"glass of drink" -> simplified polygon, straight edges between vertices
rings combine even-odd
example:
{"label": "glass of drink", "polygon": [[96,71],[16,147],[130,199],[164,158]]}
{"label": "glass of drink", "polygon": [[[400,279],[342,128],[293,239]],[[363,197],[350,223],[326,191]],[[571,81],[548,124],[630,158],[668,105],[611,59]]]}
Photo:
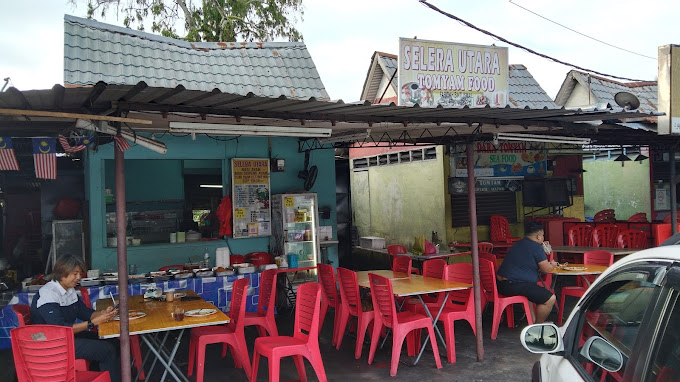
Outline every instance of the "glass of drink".
{"label": "glass of drink", "polygon": [[175,321],[182,321],[184,318],[184,309],[180,307],[175,307],[174,311],[173,311],[172,315]]}

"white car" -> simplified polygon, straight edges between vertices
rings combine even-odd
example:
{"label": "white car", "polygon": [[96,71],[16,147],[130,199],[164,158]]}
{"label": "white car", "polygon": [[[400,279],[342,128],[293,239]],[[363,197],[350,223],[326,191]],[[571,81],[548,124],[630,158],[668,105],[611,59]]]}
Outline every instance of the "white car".
{"label": "white car", "polygon": [[564,326],[560,328],[551,323],[530,325],[521,332],[521,340],[524,347],[534,353],[543,353],[542,358],[533,366],[532,381],[650,381],[659,382],[680,381],[680,245],[671,245],[644,250],[625,257],[613,265],[594,282],[574,308]]}

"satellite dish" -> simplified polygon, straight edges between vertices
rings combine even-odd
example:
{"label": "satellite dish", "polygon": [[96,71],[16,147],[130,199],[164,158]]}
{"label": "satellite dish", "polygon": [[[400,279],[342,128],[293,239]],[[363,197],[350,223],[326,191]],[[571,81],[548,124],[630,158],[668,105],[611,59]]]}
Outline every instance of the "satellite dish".
{"label": "satellite dish", "polygon": [[614,97],[616,103],[625,109],[630,110],[635,110],[640,106],[640,102],[638,98],[634,95],[628,92],[617,92]]}

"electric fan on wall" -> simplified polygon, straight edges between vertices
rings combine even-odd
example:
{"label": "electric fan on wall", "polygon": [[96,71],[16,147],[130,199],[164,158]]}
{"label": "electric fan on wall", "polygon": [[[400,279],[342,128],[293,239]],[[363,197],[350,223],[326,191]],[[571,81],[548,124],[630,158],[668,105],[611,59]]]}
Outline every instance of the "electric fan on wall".
{"label": "electric fan on wall", "polygon": [[305,152],[304,169],[298,173],[298,178],[303,179],[304,183],[304,188],[307,192],[312,188],[316,180],[318,173],[318,167],[315,165],[309,167],[310,150],[306,150]]}

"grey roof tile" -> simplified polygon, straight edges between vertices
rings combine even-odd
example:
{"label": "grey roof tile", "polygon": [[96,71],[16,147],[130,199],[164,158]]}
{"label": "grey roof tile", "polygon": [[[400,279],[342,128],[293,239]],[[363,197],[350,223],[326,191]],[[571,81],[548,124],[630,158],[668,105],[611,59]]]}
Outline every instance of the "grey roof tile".
{"label": "grey roof tile", "polygon": [[321,100],[330,100],[312,59],[305,45],[299,42],[247,43],[192,43],[98,22],[66,15],[64,21],[64,84],[71,86],[92,85],[100,81],[112,84],[125,84],[132,85],[144,80],[149,86],[174,87],[181,84],[191,90],[211,91],[215,88],[223,91],[245,95],[250,91],[257,95],[276,97],[281,95],[299,99],[315,98]]}

